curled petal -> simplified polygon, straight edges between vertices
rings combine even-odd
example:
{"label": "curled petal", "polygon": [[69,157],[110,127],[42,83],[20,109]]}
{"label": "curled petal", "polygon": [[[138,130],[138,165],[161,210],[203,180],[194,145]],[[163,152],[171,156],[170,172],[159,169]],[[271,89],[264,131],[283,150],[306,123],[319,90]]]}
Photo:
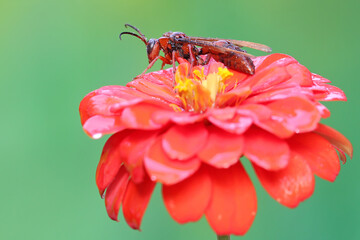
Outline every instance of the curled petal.
{"label": "curled petal", "polygon": [[143,166],[144,157],[148,146],[152,143],[157,133],[156,131],[137,131],[130,134],[125,138],[121,141],[120,150],[121,158],[125,165],[127,170],[130,174],[133,182],[138,183],[142,181],[144,177],[145,173]]}
{"label": "curled petal", "polygon": [[142,182],[137,184],[130,180],[128,185],[126,189],[125,195],[123,201],[123,211],[124,217],[129,226],[135,229],[140,229],[141,221],[146,209],[151,197],[153,191],[155,186],[155,182],[151,181],[149,178],[145,178]]}
{"label": "curled petal", "polygon": [[292,131],[297,133],[304,132],[308,132],[314,130],[320,120],[320,114],[315,105],[307,99],[299,97],[288,97],[290,98],[279,100],[266,105],[273,111],[272,115],[272,119],[280,122],[288,129]]}
{"label": "curled petal", "polygon": [[186,125],[184,126],[176,125],[171,128],[165,133],[162,136],[162,146],[166,153],[170,158],[180,160],[184,160],[189,158],[193,156],[203,147],[205,142],[208,135],[207,131],[203,124],[199,123],[200,124]]}
{"label": "curled petal", "polygon": [[237,135],[229,133],[214,127],[208,129],[209,131],[209,136],[203,149],[198,153],[198,157],[204,162],[215,167],[222,168],[227,168],[232,165],[239,161],[239,159],[242,154],[244,146],[244,141],[242,135]]}
{"label": "curled petal", "polygon": [[239,235],[244,235],[250,227],[255,217],[257,209],[257,202],[255,189],[251,181],[240,162],[239,162],[227,169],[217,169],[209,167],[208,170],[211,177],[212,189],[210,204],[205,212],[206,217],[210,225],[217,235],[228,235],[232,234]]}
{"label": "curled petal", "polygon": [[107,212],[110,218],[116,221],[118,221],[118,214],[125,192],[127,186],[129,181],[129,174],[126,170],[125,167],[121,167],[118,173],[113,181],[108,188],[105,195],[105,204]]}
{"label": "curled petal", "polygon": [[204,213],[209,203],[210,198],[212,189],[211,181],[207,171],[200,168],[195,174],[181,182],[173,185],[163,185],[162,192],[165,205],[169,213],[175,221],[182,224],[187,222],[196,221],[200,219]]}
{"label": "curled petal", "polygon": [[273,198],[280,203],[290,208],[294,208],[302,201],[303,201],[312,195],[314,188],[315,182],[314,177],[310,168],[305,159],[300,155],[292,151],[288,166],[284,169],[277,171],[268,171],[254,164],[252,164],[258,177],[262,185],[269,194]]}
{"label": "curled petal", "polygon": [[339,155],[339,157],[342,163],[345,164],[347,159],[345,153],[340,149],[334,146],[334,148],[338,151]]}
{"label": "curled petal", "polygon": [[96,183],[98,187],[100,195],[102,196],[105,190],[113,180],[118,172],[120,167],[123,162],[120,156],[121,151],[120,150],[120,145],[122,141],[127,135],[132,132],[128,130],[126,130],[115,134],[109,138],[104,146],[99,163],[97,167],[96,174]]}
{"label": "curled petal", "polygon": [[162,145],[161,137],[157,138],[148,150],[145,156],[144,163],[147,171],[151,177],[152,181],[158,181],[169,185],[177,183],[185,179],[194,173],[200,166],[200,160],[196,157],[185,160],[178,160],[170,159],[164,151]]}
{"label": "curled petal", "polygon": [[267,132],[257,128],[252,128],[245,133],[244,154],[249,159],[258,166],[268,170],[278,170],[286,167],[288,163],[290,155],[290,150],[288,145],[285,140],[283,140]]}
{"label": "curled petal", "polygon": [[351,159],[353,155],[353,148],[351,142],[343,135],[341,133],[330,127],[319,123],[317,128],[316,128],[315,132],[326,139],[337,148],[341,150],[347,154]]}
{"label": "curled petal", "polygon": [[330,143],[325,139],[319,135],[315,133],[307,133],[303,134],[298,134],[293,137],[289,140],[289,144],[291,148],[291,150],[302,156],[302,158],[306,160],[312,171],[312,172],[320,177],[329,181],[334,181],[340,170],[340,163],[336,151]]}

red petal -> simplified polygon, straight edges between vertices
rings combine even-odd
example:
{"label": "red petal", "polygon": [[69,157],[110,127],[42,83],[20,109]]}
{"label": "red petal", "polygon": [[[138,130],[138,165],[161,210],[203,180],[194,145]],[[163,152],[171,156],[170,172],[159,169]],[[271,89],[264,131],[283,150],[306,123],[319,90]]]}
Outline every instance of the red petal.
{"label": "red petal", "polygon": [[164,106],[157,105],[159,104],[143,102],[130,107],[125,108],[122,113],[121,117],[123,125],[129,128],[144,129],[157,129],[162,127],[162,124],[158,123],[154,121],[153,116],[154,112],[160,111],[164,111],[166,110],[171,112],[173,111],[170,107],[166,108],[164,108]]}
{"label": "red petal", "polygon": [[200,124],[186,125],[184,126],[176,125],[169,129],[162,137],[162,146],[165,151],[169,157],[173,159],[184,160],[189,158],[193,156],[203,147],[208,135],[207,131],[203,124],[199,123]]}
{"label": "red petal", "polygon": [[212,73],[216,73],[220,70],[218,70],[220,67],[223,68],[225,67],[223,63],[222,62],[218,62],[213,59],[211,59],[211,60],[207,66],[206,68],[205,66],[204,73],[206,75],[208,75]]}
{"label": "red petal", "polygon": [[126,167],[130,174],[132,179],[135,183],[139,183],[143,180],[145,173],[143,166],[144,157],[146,152],[147,148],[154,139],[157,132],[151,131],[136,131],[125,138],[122,142],[120,146],[120,153]]}
{"label": "red petal", "polygon": [[252,94],[260,92],[270,88],[289,79],[291,77],[282,65],[275,65],[270,67],[269,67],[261,71],[257,71],[255,75],[253,75],[241,82],[240,82],[236,88],[240,88],[249,87],[253,90]]}
{"label": "red petal", "polygon": [[286,67],[287,72],[292,76],[290,80],[288,81],[290,82],[298,84],[301,86],[312,86],[313,84],[313,82],[311,76],[311,72],[304,66],[298,63],[294,63],[287,66]]}
{"label": "red petal", "polygon": [[334,86],[323,83],[314,83],[316,84],[312,87],[310,89],[314,91],[315,98],[319,101],[346,101],[347,99],[345,93],[340,89]]}
{"label": "red petal", "polygon": [[[295,59],[288,55],[277,53],[273,54],[272,54],[255,58],[254,61],[254,65],[256,66],[256,70],[257,72],[270,66],[273,67],[280,66],[284,66],[288,65],[292,63],[297,63],[297,61]],[[273,64],[273,66],[270,65]]]}
{"label": "red petal", "polygon": [[112,134],[120,131],[124,129],[125,128],[121,120],[120,116],[105,116],[97,115],[90,118],[83,124],[83,128],[86,133],[92,138],[94,139],[98,139],[107,134]]}
{"label": "red petal", "polygon": [[179,125],[185,125],[194,123],[199,122],[204,118],[205,118],[205,114],[199,114],[191,112],[178,112],[160,111],[156,111],[152,116],[153,120],[157,123],[164,125],[170,122],[170,121]]}
{"label": "red petal", "polygon": [[283,140],[267,132],[257,128],[252,128],[245,133],[245,140],[244,155],[248,158],[254,163],[263,168],[269,170],[278,170],[283,168],[287,166],[289,160],[290,154],[290,150],[285,140]]}
{"label": "red petal", "polygon": [[204,162],[209,164],[215,167],[222,168],[227,168],[232,165],[239,161],[239,159],[243,152],[244,144],[243,136],[229,133],[214,127],[208,129],[209,131],[209,136],[206,143],[205,147],[198,153],[199,158]]}
{"label": "red petal", "polygon": [[280,138],[287,138],[291,137],[294,133],[294,132],[285,127],[282,122],[276,121],[278,120],[271,118],[267,118],[269,119],[263,119],[256,122],[255,123],[257,126],[271,133]]}
{"label": "red petal", "polygon": [[258,121],[269,119],[271,116],[271,110],[265,106],[261,104],[242,104],[236,108],[236,112],[239,114],[251,117],[254,121],[255,122],[260,122]]}
{"label": "red petal", "polygon": [[326,118],[330,117],[330,111],[322,104],[318,102],[315,102],[315,104],[322,118]]}
{"label": "red petal", "polygon": [[237,108],[237,113],[241,114],[242,115],[248,116],[252,118],[254,123],[259,127],[281,138],[287,138],[294,134],[293,133],[293,132],[285,127],[282,122],[277,121],[277,120],[272,118],[272,110],[269,108],[263,105],[259,104],[244,104],[238,107]]}
{"label": "red petal", "polygon": [[120,156],[120,146],[121,142],[127,135],[131,133],[131,131],[124,131],[113,135],[109,138],[104,146],[99,163],[97,167],[96,174],[96,183],[98,187],[100,195],[103,196],[104,191],[113,180],[118,172],[123,161]]}
{"label": "red petal", "polygon": [[209,203],[211,191],[212,191],[211,181],[206,171],[200,168],[195,174],[181,182],[170,186],[163,185],[162,192],[165,205],[169,213],[176,222],[183,224],[192,221],[196,221],[200,219],[204,213]]}
{"label": "red petal", "polygon": [[126,170],[125,167],[121,167],[118,173],[113,181],[108,188],[105,195],[105,204],[107,212],[110,218],[116,221],[118,221],[118,214],[125,192],[127,186],[129,181],[129,174]]}
{"label": "red petal", "polygon": [[155,182],[152,182],[150,179],[146,178],[140,184],[136,184],[132,181],[130,181],[127,187],[125,195],[123,201],[123,211],[124,217],[129,226],[135,229],[140,229],[141,221],[146,209],[153,191],[155,186]]}
{"label": "red petal", "polygon": [[[179,99],[177,98],[173,89],[172,85],[167,85],[159,81],[154,82],[153,78],[149,79],[148,74],[143,77],[145,78],[137,79],[127,84],[128,87],[131,87],[136,89],[139,91],[149,95],[150,96],[155,98],[160,99],[169,103],[174,103],[172,104],[180,105],[181,103]],[[172,78],[172,73],[171,75],[171,80]]]}
{"label": "red petal", "polygon": [[289,140],[289,144],[291,148],[291,150],[302,156],[302,158],[306,160],[312,171],[312,172],[320,177],[329,181],[334,181],[340,170],[340,164],[336,150],[333,147],[327,140],[320,136],[314,133],[297,134]]}
{"label": "red petal", "polygon": [[217,96],[215,104],[217,106],[220,108],[228,106],[233,106],[237,105],[242,102],[250,95],[251,91],[250,87],[246,86],[247,87],[240,88],[236,88],[226,92]]}
{"label": "red petal", "polygon": [[290,74],[286,71],[285,67],[284,67],[276,66],[278,67],[269,68],[260,72],[256,72],[258,73],[249,78],[249,83],[248,83],[252,88],[253,93],[251,94],[254,94],[265,91],[274,87],[282,83],[291,78]]}
{"label": "red petal", "polygon": [[84,97],[80,104],[79,110],[82,124],[83,124],[91,117],[95,115],[110,115],[109,107],[114,104],[117,103],[122,102],[122,99],[115,96],[100,95],[96,95],[95,91],[91,93]]}
{"label": "red petal", "polygon": [[160,136],[152,145],[148,150],[145,156],[144,163],[147,171],[151,177],[152,181],[158,181],[169,185],[177,183],[185,179],[194,173],[200,166],[200,160],[195,157],[185,161],[183,160],[180,161],[171,159],[167,156],[162,147],[161,138]]}
{"label": "red petal", "polygon": [[[154,72],[149,72],[151,73],[146,74],[141,78],[135,79],[141,82],[142,80],[149,81],[155,83],[159,85],[165,85],[170,87],[173,88],[173,75],[172,68],[169,68],[167,69]],[[127,86],[130,85],[128,82]]]}
{"label": "red petal", "polygon": [[236,112],[236,108],[232,108],[228,107],[229,108],[216,109],[212,109],[212,110],[209,114],[208,119],[211,123],[220,128],[231,133],[240,134],[244,133],[252,124],[253,123],[253,119],[251,117],[245,116],[242,114],[237,114]]}
{"label": "red petal", "polygon": [[337,148],[341,149],[344,152],[352,158],[353,154],[353,148],[351,142],[343,135],[341,133],[330,127],[319,123],[317,128],[316,128],[315,132],[320,135],[326,139]]}
{"label": "red petal", "polygon": [[138,100],[151,99],[147,95],[130,88],[122,86],[105,86],[90,93],[84,97],[80,104],[79,108],[81,119],[82,125],[91,117],[97,115],[113,115],[110,109],[113,105],[130,101]]}
{"label": "red petal", "polygon": [[315,104],[304,98],[298,97],[290,97],[282,100],[274,101],[266,106],[273,110],[272,118],[282,123],[288,129],[292,131],[297,133],[304,132],[308,132],[314,130],[320,120],[320,116],[319,112],[316,107]]}
{"label": "red petal", "polygon": [[228,235],[232,234],[239,235],[244,235],[250,227],[255,217],[257,209],[257,202],[255,189],[250,179],[246,173],[240,162],[239,162],[227,169],[222,169],[208,168],[211,178],[213,188],[210,203],[205,213],[208,221],[210,225],[217,235]]}
{"label": "red petal", "polygon": [[292,152],[290,161],[288,165],[285,169],[277,171],[268,171],[264,169],[253,164],[254,168],[259,179],[262,185],[269,194],[273,198],[280,203],[288,207],[293,208],[297,206],[301,201],[303,201],[312,195],[314,188],[315,182],[314,177],[311,170],[306,161],[302,156]]}
{"label": "red petal", "polygon": [[286,88],[282,86],[282,87],[270,89],[268,90],[255,95],[250,96],[250,97],[245,100],[246,103],[264,103],[277,100],[284,99],[291,97],[303,97],[312,98],[313,94],[311,90],[306,88],[304,88],[297,86],[290,86],[286,87]]}
{"label": "red petal", "polygon": [[330,83],[331,81],[317,74],[312,73],[311,78],[312,76],[312,80],[316,83]]}

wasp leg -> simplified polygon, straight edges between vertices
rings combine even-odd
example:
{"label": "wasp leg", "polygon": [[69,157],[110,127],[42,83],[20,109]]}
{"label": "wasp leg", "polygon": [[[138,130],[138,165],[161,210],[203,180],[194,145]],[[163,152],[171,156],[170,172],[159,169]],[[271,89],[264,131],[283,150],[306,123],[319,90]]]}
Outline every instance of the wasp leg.
{"label": "wasp leg", "polygon": [[176,51],[172,51],[172,59],[173,69],[172,67],[173,71],[172,70],[173,74],[173,87],[175,87],[175,74],[176,70],[175,61],[175,57]]}
{"label": "wasp leg", "polygon": [[163,61],[162,66],[166,64],[170,64],[170,62],[165,58],[161,56],[157,56],[148,66],[143,72],[144,73],[142,73],[134,78],[135,79],[140,78],[144,75],[145,75],[148,70],[153,66],[158,59],[162,60]]}
{"label": "wasp leg", "polygon": [[211,56],[211,54],[207,54],[204,65],[208,64],[210,60]]}
{"label": "wasp leg", "polygon": [[188,73],[188,76],[189,78],[192,73],[193,68],[196,60],[192,49],[192,47],[189,43],[188,48],[189,48],[190,62],[190,69]]}

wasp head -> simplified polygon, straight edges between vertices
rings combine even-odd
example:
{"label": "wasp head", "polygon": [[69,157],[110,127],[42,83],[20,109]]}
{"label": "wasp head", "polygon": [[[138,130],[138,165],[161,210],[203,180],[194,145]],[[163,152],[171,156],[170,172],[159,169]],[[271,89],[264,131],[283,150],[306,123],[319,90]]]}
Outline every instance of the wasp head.
{"label": "wasp head", "polygon": [[158,39],[149,39],[151,40],[147,41],[146,36],[142,34],[139,29],[129,24],[125,24],[125,27],[129,27],[135,30],[138,34],[130,32],[123,32],[119,34],[120,41],[122,35],[126,34],[134,36],[138,38],[144,42],[147,48],[147,54],[149,59],[149,63],[153,61],[157,56],[159,56],[160,49],[160,45]]}
{"label": "wasp head", "polygon": [[159,57],[160,49],[160,45],[158,39],[149,39],[149,41],[147,43],[147,53],[149,61],[150,64],[158,55]]}

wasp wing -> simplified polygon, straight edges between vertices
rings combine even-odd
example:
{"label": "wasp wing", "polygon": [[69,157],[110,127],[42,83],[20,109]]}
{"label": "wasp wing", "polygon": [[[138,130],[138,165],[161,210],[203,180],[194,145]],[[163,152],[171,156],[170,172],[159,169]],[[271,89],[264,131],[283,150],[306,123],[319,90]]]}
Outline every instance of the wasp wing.
{"label": "wasp wing", "polygon": [[221,46],[215,45],[209,41],[195,40],[193,40],[189,38],[180,38],[175,40],[177,42],[186,43],[199,46],[202,47],[206,47],[210,49],[214,52],[223,53],[231,53],[240,54],[251,58],[256,57],[246,52],[239,51],[229,48]]}
{"label": "wasp wing", "polygon": [[271,48],[263,44],[256,43],[247,41],[238,40],[228,39],[212,38],[194,37],[189,37],[189,39],[196,41],[202,41],[211,42],[215,41],[224,40],[229,42],[237,46],[242,47],[246,47],[262,51],[270,53],[272,50]]}

